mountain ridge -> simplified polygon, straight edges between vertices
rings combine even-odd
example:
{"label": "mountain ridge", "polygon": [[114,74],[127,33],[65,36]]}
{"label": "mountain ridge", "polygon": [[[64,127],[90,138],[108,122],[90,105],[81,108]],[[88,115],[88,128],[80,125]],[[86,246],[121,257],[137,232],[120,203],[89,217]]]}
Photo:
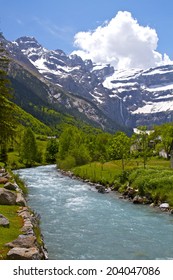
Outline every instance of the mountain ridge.
{"label": "mountain ridge", "polygon": [[61,50],[47,50],[33,37],[24,36],[19,38],[15,41],[6,43],[7,49],[16,61],[36,76],[48,87],[48,91],[47,96],[50,102],[56,107],[61,106],[67,110],[75,112],[76,116],[80,115],[85,115],[88,120],[95,123],[105,130],[111,131],[122,130],[126,127],[133,128],[140,125],[145,125],[150,126],[167,122],[173,121],[173,65],[165,65],[158,67],[142,70],[143,69],[115,70],[110,64],[97,64],[89,60],[82,61],[82,58],[76,55],[67,55]]}
{"label": "mountain ridge", "polygon": [[[73,123],[78,125],[80,122],[84,122],[84,124],[88,124],[94,127],[111,132],[119,130],[127,131],[129,130],[108,118],[104,116],[104,115],[95,104],[81,96],[76,96],[63,89],[62,86],[57,85],[48,80],[42,75],[38,71],[31,63],[21,52],[19,48],[16,49],[16,43],[7,41],[5,38],[0,38],[3,44],[10,56],[9,78],[10,78],[15,93],[14,98],[14,102],[25,110],[32,115],[42,121],[47,125],[51,125],[56,126],[60,123],[58,119],[68,119],[69,117],[74,119]],[[43,114],[44,107],[50,110],[54,110],[56,115],[61,113],[61,117],[55,118],[53,124],[51,122],[51,118],[44,113]],[[14,51],[12,50],[14,45]],[[47,118],[50,118],[49,122]]]}

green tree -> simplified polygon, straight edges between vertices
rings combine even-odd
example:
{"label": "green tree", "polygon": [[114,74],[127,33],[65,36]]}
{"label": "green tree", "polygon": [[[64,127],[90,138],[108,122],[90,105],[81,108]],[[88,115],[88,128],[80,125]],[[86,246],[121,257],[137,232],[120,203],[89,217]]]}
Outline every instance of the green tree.
{"label": "green tree", "polygon": [[151,149],[149,145],[150,139],[151,138],[150,134],[147,130],[147,127],[145,126],[141,126],[139,127],[138,128],[138,132],[136,133],[132,136],[132,141],[134,145],[135,143],[139,156],[141,156],[143,158],[143,162],[144,168],[146,168],[147,160],[150,155],[151,155]]}
{"label": "green tree", "polygon": [[75,161],[75,165],[82,165],[88,163],[91,159],[90,153],[89,150],[87,143],[87,134],[86,134],[81,130],[75,127],[71,126],[65,129],[62,133],[59,139],[59,150],[57,159],[57,163],[60,167],[62,161],[66,160],[67,158],[71,160],[69,161],[74,164]]}
{"label": "green tree", "polygon": [[167,156],[167,159],[170,159],[171,147],[172,147],[173,135],[173,124],[171,123],[165,123],[165,124],[158,126],[155,127],[155,133],[154,131],[155,138],[158,137],[160,137],[160,141],[157,145],[157,149],[159,150],[164,149],[165,152]]}
{"label": "green tree", "polygon": [[[7,145],[10,140],[14,137],[15,133],[16,123],[17,123],[15,113],[14,104],[9,100],[12,96],[12,90],[10,86],[10,82],[7,76],[7,74],[9,63],[8,55],[3,46],[2,42],[0,42],[0,151],[1,160],[5,161],[6,164],[7,158]],[[1,33],[0,36],[0,41],[4,38],[3,37]]]}
{"label": "green tree", "polygon": [[21,156],[22,160],[26,163],[26,166],[32,166],[32,165],[36,160],[37,162],[38,152],[37,145],[36,141],[35,136],[31,128],[30,127],[25,129],[23,136],[21,148]]}
{"label": "green tree", "polygon": [[112,141],[110,143],[109,152],[112,160],[114,160],[121,159],[122,165],[122,170],[124,173],[125,167],[125,159],[127,159],[129,157],[130,153],[130,148],[131,142],[129,137],[123,132],[117,132],[113,137]]}
{"label": "green tree", "polygon": [[75,148],[71,149],[70,154],[71,155],[75,158],[76,164],[77,165],[83,165],[91,161],[91,159],[89,151],[86,145],[84,144],[80,144],[79,147],[73,147]]}
{"label": "green tree", "polygon": [[58,152],[59,148],[59,143],[58,145],[57,139],[52,138],[52,139],[49,140],[47,144],[46,151],[46,162],[53,163],[57,162],[56,161],[56,156]]}
{"label": "green tree", "polygon": [[94,140],[93,138],[93,150],[92,155],[91,155],[94,161],[98,161],[105,162],[108,158],[108,144],[111,138],[111,135],[107,133],[101,133],[97,135],[96,135]]}
{"label": "green tree", "polygon": [[[159,126],[156,126],[155,129],[154,135],[157,140],[158,144],[157,142],[156,148],[158,152],[162,150],[164,150],[164,151],[166,154],[167,159],[170,160],[170,167],[173,168],[173,123],[166,123]],[[159,138],[159,142],[158,140]]]}

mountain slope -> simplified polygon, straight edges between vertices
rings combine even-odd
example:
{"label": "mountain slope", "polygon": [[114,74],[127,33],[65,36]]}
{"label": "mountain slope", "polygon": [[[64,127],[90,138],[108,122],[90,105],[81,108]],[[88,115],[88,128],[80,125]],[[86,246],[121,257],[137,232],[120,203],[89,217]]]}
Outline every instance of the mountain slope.
{"label": "mountain slope", "polygon": [[109,65],[96,64],[89,60],[83,61],[78,55],[67,55],[61,50],[48,50],[39,44],[35,38],[31,37],[22,37],[13,42],[5,41],[6,47],[10,54],[13,60],[10,72],[10,76],[16,91],[16,102],[37,117],[35,107],[43,108],[48,106],[61,113],[69,114],[82,121],[111,132],[118,130],[124,130],[135,127],[139,125],[148,125],[159,124],[173,120],[173,65],[167,65],[145,70],[135,69],[118,71]]}
{"label": "mountain slope", "polygon": [[[107,65],[99,67],[94,65],[90,60],[84,61],[79,57],[75,55],[67,56],[64,52],[60,50],[50,51],[44,48],[33,38],[23,37],[16,40],[15,45],[17,45],[21,51],[37,69],[39,73],[43,75],[46,80],[62,88],[67,92],[76,97],[84,99],[89,102],[103,114],[105,121],[107,117],[110,123],[111,119],[115,124],[118,123],[123,126],[125,125],[125,120],[127,117],[128,113],[121,99],[117,98],[110,100],[109,94],[111,94],[110,90],[103,87],[102,82],[103,78],[107,75],[113,73],[113,68]],[[54,93],[54,103],[57,96]],[[92,115],[90,111],[87,116]]]}
{"label": "mountain slope", "polygon": [[95,104],[104,115],[107,118],[122,125],[133,127],[143,124],[151,125],[155,123],[157,124],[169,121],[172,121],[173,101],[172,92],[173,94],[173,65],[162,66],[145,70],[134,69],[123,71],[118,71],[109,65],[95,64],[89,60],[84,61],[79,57],[75,55],[68,56],[61,50],[50,51],[42,47],[34,38],[23,37],[18,39],[15,43],[21,51],[44,77],[44,78],[61,87],[72,94],[83,98]]}
{"label": "mountain slope", "polygon": [[[55,83],[46,77],[40,72],[38,70],[30,60],[30,51],[28,51],[28,58],[25,52],[28,48],[28,43],[31,50],[33,61],[37,57],[33,50],[37,49],[37,56],[40,52],[40,48],[45,53],[45,49],[38,44],[35,39],[26,37],[23,45],[21,38],[14,42],[10,42],[2,37],[1,40],[11,57],[11,60],[9,72],[9,76],[15,91],[15,102],[25,110],[46,124],[55,127],[63,121],[71,116],[72,123],[76,123],[78,126],[82,122],[107,131],[112,132],[119,130],[129,131],[123,125],[118,123],[118,121],[114,121],[105,114],[89,99],[82,95],[67,91],[67,89],[61,85]],[[48,109],[53,110],[56,112],[53,116],[46,113]],[[63,51],[57,51],[62,55]],[[20,42],[20,48],[18,47]],[[56,116],[59,115],[59,118]]]}
{"label": "mountain slope", "polygon": [[[15,63],[11,63],[10,72],[10,79],[15,92],[15,102],[26,111],[46,124],[52,127],[54,127],[62,123],[68,123],[70,119],[71,124],[79,125],[79,122],[84,122],[96,127],[104,129],[104,126],[107,126],[107,131],[112,131],[116,129],[116,128],[122,130],[123,128],[110,120],[104,119],[103,113],[99,112],[99,109],[93,104],[83,98],[76,97],[65,92],[57,86],[50,83],[45,83],[41,81],[35,76],[19,65]],[[53,111],[50,113],[51,109]]]}

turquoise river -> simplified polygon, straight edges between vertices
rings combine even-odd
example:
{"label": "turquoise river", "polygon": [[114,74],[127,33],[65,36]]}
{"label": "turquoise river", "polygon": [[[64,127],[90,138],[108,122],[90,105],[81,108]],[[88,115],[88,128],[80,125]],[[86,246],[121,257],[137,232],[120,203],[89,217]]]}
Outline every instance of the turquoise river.
{"label": "turquoise river", "polygon": [[41,228],[50,259],[73,260],[126,260],[173,259],[173,215],[164,213],[148,206],[136,205],[130,202],[119,199],[117,193],[102,194],[98,193],[94,187],[80,181],[64,176],[57,170],[55,165],[17,170],[16,172],[24,179],[29,189],[28,202],[29,206],[41,216]]}

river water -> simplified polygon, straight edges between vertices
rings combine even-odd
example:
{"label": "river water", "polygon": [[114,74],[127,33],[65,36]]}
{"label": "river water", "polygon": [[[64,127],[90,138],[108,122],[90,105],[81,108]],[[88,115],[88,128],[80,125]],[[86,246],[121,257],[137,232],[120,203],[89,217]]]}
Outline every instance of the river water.
{"label": "river water", "polygon": [[41,215],[41,228],[48,251],[49,255],[49,259],[74,260],[90,259],[91,260],[117,259],[121,260],[160,259],[173,259],[173,215],[163,213],[148,206],[136,205],[127,201],[121,200],[117,196],[113,191],[109,194],[101,194],[96,191],[95,188],[85,183],[67,177],[58,172],[55,165],[50,165],[33,168],[24,169],[16,171],[26,183],[29,190],[28,203],[31,208]]}

